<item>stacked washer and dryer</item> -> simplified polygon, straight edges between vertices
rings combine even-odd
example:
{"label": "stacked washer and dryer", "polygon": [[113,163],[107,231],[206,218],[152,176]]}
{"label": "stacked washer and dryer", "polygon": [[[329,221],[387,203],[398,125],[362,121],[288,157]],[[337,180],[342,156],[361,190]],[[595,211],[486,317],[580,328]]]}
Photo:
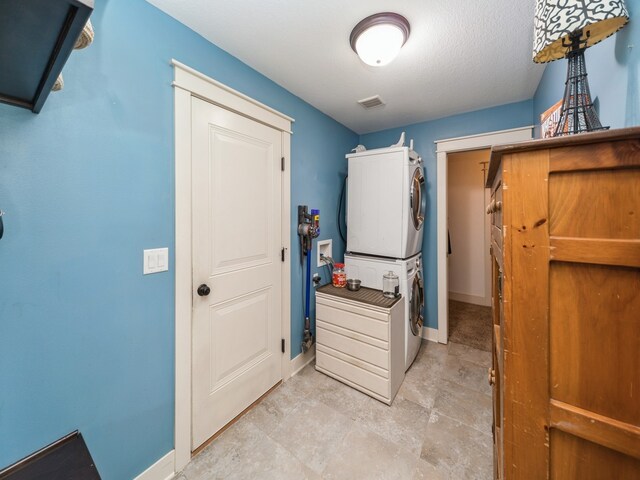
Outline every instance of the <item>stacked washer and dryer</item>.
{"label": "stacked washer and dryer", "polygon": [[392,271],[399,277],[400,293],[405,304],[405,371],[409,368],[415,359],[421,344],[424,319],[424,289],[421,253],[426,205],[425,179],[421,156],[407,146],[394,147],[363,151],[347,155],[348,165],[347,229],[347,252],[345,256],[345,266],[347,278],[359,278],[363,286],[382,290],[383,274]]}

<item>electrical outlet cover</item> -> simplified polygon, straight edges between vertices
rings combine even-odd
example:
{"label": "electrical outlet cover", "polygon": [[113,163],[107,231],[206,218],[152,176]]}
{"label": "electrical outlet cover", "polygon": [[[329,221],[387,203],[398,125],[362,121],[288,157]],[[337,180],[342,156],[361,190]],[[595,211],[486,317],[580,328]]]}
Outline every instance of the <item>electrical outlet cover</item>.
{"label": "electrical outlet cover", "polygon": [[317,241],[317,267],[321,267],[330,263],[320,259],[321,254],[328,257],[332,258],[332,239],[328,239],[324,240]]}

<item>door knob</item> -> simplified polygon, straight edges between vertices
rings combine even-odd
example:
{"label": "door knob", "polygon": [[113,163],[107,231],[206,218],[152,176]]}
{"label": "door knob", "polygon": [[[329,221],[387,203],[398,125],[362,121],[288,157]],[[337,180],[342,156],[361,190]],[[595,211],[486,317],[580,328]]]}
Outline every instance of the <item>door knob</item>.
{"label": "door knob", "polygon": [[209,286],[205,284],[201,284],[198,288],[197,291],[198,295],[202,297],[204,296],[208,296],[210,292],[211,291]]}

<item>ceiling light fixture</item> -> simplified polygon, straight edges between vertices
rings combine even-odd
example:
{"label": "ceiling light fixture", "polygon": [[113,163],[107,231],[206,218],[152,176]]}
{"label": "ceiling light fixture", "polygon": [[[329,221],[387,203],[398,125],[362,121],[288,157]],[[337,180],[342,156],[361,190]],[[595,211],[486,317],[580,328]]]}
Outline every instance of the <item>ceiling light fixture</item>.
{"label": "ceiling light fixture", "polygon": [[402,46],[406,43],[410,33],[410,25],[406,18],[398,14],[389,12],[373,14],[359,22],[352,31],[350,37],[350,45],[364,63],[371,66],[384,66],[391,62],[398,54]]}

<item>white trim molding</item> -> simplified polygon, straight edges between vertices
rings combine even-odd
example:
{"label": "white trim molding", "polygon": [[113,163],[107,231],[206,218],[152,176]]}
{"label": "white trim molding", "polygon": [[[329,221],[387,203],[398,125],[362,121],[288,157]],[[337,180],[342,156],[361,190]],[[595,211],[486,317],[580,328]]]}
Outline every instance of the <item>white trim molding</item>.
{"label": "white trim molding", "polygon": [[437,247],[438,295],[438,342],[448,344],[448,283],[447,238],[447,157],[449,153],[489,148],[494,145],[512,143],[529,140],[532,138],[533,126],[524,127],[436,141],[437,173],[436,183],[437,187]]}
{"label": "white trim molding", "polygon": [[175,87],[174,92],[175,118],[175,286],[175,440],[174,442],[176,470],[181,470],[191,460],[191,346],[192,340],[191,317],[192,313],[191,216],[191,183],[192,179],[191,164],[191,93]]}
{"label": "white trim molding", "polygon": [[449,291],[448,294],[448,299],[480,306],[491,306],[490,297],[488,302],[484,296],[453,292]]}
{"label": "white trim molding", "polygon": [[291,300],[290,255],[291,207],[290,203],[291,171],[291,124],[293,119],[173,59],[174,70],[174,86],[175,184],[175,445],[175,471],[181,471],[191,460],[191,385],[192,297],[192,210],[191,201],[192,197],[191,106],[192,97],[199,98],[274,128],[282,132],[282,154],[285,158],[286,167],[282,179],[282,243],[286,253],[282,268],[282,335],[286,340],[286,350],[282,358],[281,369],[283,381],[289,378],[291,369],[289,340],[291,335],[290,304]]}
{"label": "white trim molding", "polygon": [[291,378],[298,373],[315,359],[315,344],[305,353],[301,353],[294,358],[290,362],[290,366]]}
{"label": "white trim molding", "polygon": [[[453,152],[457,152],[469,150],[475,150],[485,148],[489,148],[494,145],[511,143],[527,140],[522,140],[522,133],[528,131],[533,132],[534,126],[530,126],[520,127],[492,132],[471,135],[445,139],[437,140],[434,142],[436,145],[436,152],[442,151]],[[512,140],[515,138],[519,138],[519,140]],[[527,137],[530,141],[531,136]]]}
{"label": "white trim molding", "polygon": [[429,327],[423,327],[422,332],[422,338],[425,340],[433,342],[438,343],[438,329],[433,328]]}
{"label": "white trim molding", "polygon": [[285,250],[285,260],[282,264],[282,275],[281,302],[282,319],[283,323],[282,328],[282,336],[285,340],[285,350],[282,356],[282,378],[285,382],[291,375],[291,365],[290,361],[291,353],[291,252],[290,238],[291,226],[290,220],[291,216],[291,135],[289,132],[283,131],[282,140],[282,153],[285,158],[285,166],[282,179],[282,230],[281,235],[283,247]]}
{"label": "white trim molding", "polygon": [[175,452],[173,449],[161,458],[139,475],[134,478],[134,480],[168,480],[173,478],[175,474],[174,464],[175,460]]}
{"label": "white trim molding", "polygon": [[266,105],[191,68],[172,58],[171,62],[174,67],[174,80],[172,85],[185,90],[198,97],[227,109],[271,126],[281,131],[291,133],[291,124],[296,120]]}

